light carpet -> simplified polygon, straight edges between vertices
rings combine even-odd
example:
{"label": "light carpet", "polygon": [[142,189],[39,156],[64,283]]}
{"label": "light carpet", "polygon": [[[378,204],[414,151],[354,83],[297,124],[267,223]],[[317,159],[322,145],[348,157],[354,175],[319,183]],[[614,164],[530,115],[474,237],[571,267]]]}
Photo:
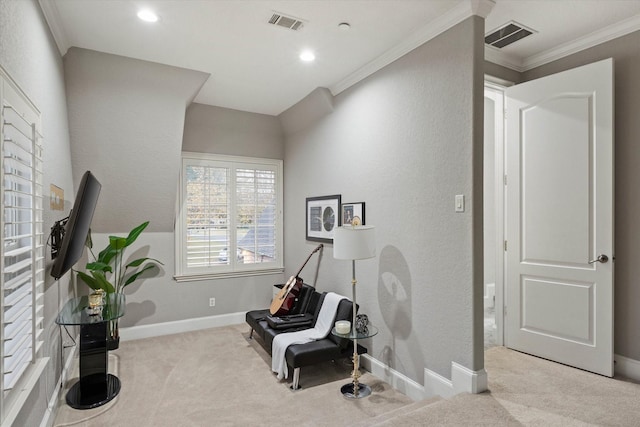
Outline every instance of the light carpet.
{"label": "light carpet", "polygon": [[290,381],[278,381],[270,369],[271,358],[256,341],[248,339],[248,325],[238,325],[120,343],[121,349],[110,353],[110,367],[122,380],[122,391],[114,401],[100,408],[82,411],[69,408],[61,395],[60,407],[55,422],[55,426],[173,426],[279,426],[293,424],[304,426],[618,426],[640,426],[640,385],[629,381],[608,378],[498,347],[486,351],[485,364],[489,379],[489,391],[478,395],[461,394],[449,399],[431,399],[416,403],[367,372],[360,380],[373,388],[373,395],[359,400],[347,400],[340,393],[340,387],[349,381],[351,367],[344,361],[303,368],[300,381],[302,389],[294,392],[289,389]]}
{"label": "light carpet", "polygon": [[[116,375],[122,380],[121,392],[115,400],[99,408],[87,410],[75,410],[66,405],[62,396],[54,426],[134,426],[138,427],[189,426],[277,426],[292,424],[303,426],[347,426],[356,420],[369,419],[409,404],[414,401],[368,373],[364,373],[360,381],[372,387],[373,395],[356,401],[345,399],[340,392],[340,387],[350,381],[351,366],[344,360],[301,369],[300,384],[303,388],[293,392],[289,387],[292,381],[278,381],[271,371],[271,358],[256,340],[249,340],[249,327],[245,324],[132,341],[122,342],[119,349],[110,353],[110,371],[117,367]],[[67,385],[77,382],[77,372]]]}
{"label": "light carpet", "polygon": [[500,347],[493,347],[485,352],[485,366],[489,380],[489,391],[481,394],[462,394],[405,412],[390,420],[378,423],[368,423],[369,426],[519,426],[640,426],[640,385],[620,378],[612,379]]}

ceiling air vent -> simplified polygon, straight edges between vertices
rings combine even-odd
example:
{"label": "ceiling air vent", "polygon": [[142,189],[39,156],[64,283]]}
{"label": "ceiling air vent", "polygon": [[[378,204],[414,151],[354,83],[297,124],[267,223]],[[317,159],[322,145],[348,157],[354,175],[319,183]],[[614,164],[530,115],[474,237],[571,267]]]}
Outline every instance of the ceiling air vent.
{"label": "ceiling air vent", "polygon": [[287,16],[277,12],[274,12],[272,16],[267,23],[274,25],[290,29],[296,31],[302,28],[303,24],[302,20],[289,16]]}
{"label": "ceiling air vent", "polygon": [[498,48],[502,48],[515,42],[536,32],[524,26],[513,21],[512,21],[495,30],[485,36],[485,43]]}

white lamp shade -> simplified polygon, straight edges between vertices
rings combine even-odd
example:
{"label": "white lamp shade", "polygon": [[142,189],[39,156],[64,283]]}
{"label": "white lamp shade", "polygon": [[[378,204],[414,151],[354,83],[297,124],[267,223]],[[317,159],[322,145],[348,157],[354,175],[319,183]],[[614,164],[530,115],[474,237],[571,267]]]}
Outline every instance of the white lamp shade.
{"label": "white lamp shade", "polygon": [[339,227],[335,229],[333,239],[333,255],[335,259],[355,260],[366,259],[375,257],[375,227],[363,225],[361,226],[349,226]]}

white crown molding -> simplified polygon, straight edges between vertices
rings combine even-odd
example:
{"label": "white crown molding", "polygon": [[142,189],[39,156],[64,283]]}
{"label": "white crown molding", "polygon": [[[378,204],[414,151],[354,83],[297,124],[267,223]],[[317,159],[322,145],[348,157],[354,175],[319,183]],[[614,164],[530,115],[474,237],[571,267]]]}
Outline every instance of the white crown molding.
{"label": "white crown molding", "polygon": [[529,70],[564,57],[622,36],[638,30],[640,30],[640,15],[636,15],[622,21],[599,30],[585,36],[559,46],[555,48],[542,53],[530,56],[523,61],[524,69]]}
{"label": "white crown molding", "polygon": [[50,0],[39,0],[39,3],[51,32],[62,56],[64,56],[69,48],[68,38],[61,24],[61,18],[55,2]]}
{"label": "white crown molding", "polygon": [[[504,91],[505,88],[513,86],[515,83],[511,81],[500,78],[486,74],[484,76],[485,88],[489,88],[500,91]],[[490,299],[491,303],[495,305],[494,297]],[[489,303],[486,296],[485,298],[485,303]],[[495,297],[495,290],[492,296]]]}
{"label": "white crown molding", "polygon": [[496,64],[521,72],[527,71],[570,55],[636,31],[640,30],[640,15],[636,15],[622,21],[591,33],[587,35],[540,53],[525,58],[521,61],[493,47],[485,46],[485,59]]}
{"label": "white crown molding", "polygon": [[471,14],[479,16],[483,18],[486,18],[492,10],[495,5],[495,0],[470,0]]}
{"label": "white crown molding", "polygon": [[525,71],[522,61],[514,56],[501,51],[497,48],[492,46],[485,45],[485,60],[496,64],[516,71],[521,72]]}
{"label": "white crown molding", "polygon": [[468,0],[462,2],[441,16],[433,20],[426,25],[415,32],[402,42],[384,53],[383,54],[349,75],[329,88],[333,96],[338,94],[372,74],[447,30],[457,24],[474,15],[478,15],[484,17],[488,14],[495,4],[494,0]]}

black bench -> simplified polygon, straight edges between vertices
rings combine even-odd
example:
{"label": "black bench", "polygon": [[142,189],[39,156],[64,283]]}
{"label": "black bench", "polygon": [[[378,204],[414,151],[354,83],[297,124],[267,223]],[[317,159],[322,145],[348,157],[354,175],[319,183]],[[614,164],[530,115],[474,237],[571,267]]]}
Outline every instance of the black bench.
{"label": "black bench", "polygon": [[[324,298],[327,293],[318,293],[311,286],[304,284],[297,300],[290,312],[290,320],[282,322],[292,323],[292,327],[282,326],[271,322],[274,327],[268,323],[269,309],[250,311],[246,313],[246,321],[251,328],[250,337],[251,340],[255,334],[260,338],[259,342],[265,350],[271,354],[271,349],[274,337],[281,333],[291,332],[310,328],[314,326]],[[320,363],[353,356],[353,344],[351,340],[343,339],[330,333],[326,338],[302,344],[289,345],[285,353],[286,364],[293,369],[293,383],[291,388],[295,390],[299,389],[300,368]],[[335,320],[352,320],[352,304],[351,300],[343,299],[338,306]],[[296,322],[305,315],[312,320],[309,325],[296,326]],[[358,354],[367,353],[366,348],[358,345]]]}

